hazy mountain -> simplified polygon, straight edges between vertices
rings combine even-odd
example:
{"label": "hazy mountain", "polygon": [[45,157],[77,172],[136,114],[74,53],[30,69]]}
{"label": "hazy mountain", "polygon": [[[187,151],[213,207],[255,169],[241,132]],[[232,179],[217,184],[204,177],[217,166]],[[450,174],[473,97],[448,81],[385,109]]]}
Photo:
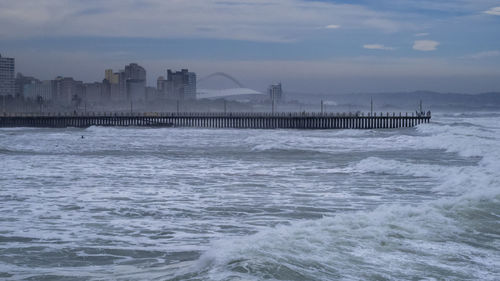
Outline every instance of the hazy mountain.
{"label": "hazy mountain", "polygon": [[303,103],[312,104],[319,104],[322,99],[328,106],[347,108],[347,107],[360,110],[365,110],[370,108],[370,100],[373,99],[374,107],[375,110],[413,110],[418,108],[421,99],[424,107],[424,108],[436,110],[500,110],[500,93],[496,92],[473,94],[441,93],[429,91],[416,91],[414,92],[376,93],[358,93],[334,95],[328,95],[287,92],[286,96],[288,100],[295,100]]}

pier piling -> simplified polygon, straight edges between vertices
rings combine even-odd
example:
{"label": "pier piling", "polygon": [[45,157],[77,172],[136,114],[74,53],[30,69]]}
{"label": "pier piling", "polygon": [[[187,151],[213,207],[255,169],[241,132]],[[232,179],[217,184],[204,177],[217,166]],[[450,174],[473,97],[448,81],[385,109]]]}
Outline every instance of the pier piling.
{"label": "pier piling", "polygon": [[234,113],[230,112],[220,113],[128,113],[92,113],[81,114],[54,113],[38,114],[10,114],[6,113],[0,116],[0,127],[49,127],[53,128],[68,127],[113,126],[169,127],[229,128],[276,129],[387,129],[411,127],[424,123],[429,123],[431,118],[430,111],[426,114],[420,114],[372,113],[367,114],[359,113],[290,113]]}

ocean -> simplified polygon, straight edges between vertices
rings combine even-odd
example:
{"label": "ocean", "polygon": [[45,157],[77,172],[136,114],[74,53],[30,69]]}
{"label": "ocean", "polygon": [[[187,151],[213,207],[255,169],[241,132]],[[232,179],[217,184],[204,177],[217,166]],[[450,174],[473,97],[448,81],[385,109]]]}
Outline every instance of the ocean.
{"label": "ocean", "polygon": [[5,280],[500,280],[500,113],[466,113],[462,114],[435,114],[430,124],[423,124],[413,128],[378,130],[268,130],[172,128],[126,128],[92,127],[86,129],[0,128],[0,279]]}

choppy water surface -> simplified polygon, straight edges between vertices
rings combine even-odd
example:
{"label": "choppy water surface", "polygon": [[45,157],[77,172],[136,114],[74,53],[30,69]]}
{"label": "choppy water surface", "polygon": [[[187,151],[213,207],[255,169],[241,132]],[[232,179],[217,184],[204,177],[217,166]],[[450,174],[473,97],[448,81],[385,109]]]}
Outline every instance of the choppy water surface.
{"label": "choppy water surface", "polygon": [[431,123],[410,129],[388,130],[257,130],[154,128],[32,129],[26,128],[0,129],[0,279],[13,280],[329,280],[401,279],[500,280],[500,114],[437,115]]}

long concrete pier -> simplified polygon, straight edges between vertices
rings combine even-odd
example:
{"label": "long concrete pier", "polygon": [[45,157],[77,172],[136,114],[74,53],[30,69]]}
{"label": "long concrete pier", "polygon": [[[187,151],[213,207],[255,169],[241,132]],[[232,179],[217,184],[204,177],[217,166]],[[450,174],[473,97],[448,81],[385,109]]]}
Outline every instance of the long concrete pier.
{"label": "long concrete pier", "polygon": [[372,114],[356,113],[307,113],[300,113],[167,113],[98,113],[48,114],[8,114],[0,115],[0,127],[46,127],[55,128],[101,126],[132,126],[155,127],[187,127],[210,128],[241,128],[264,129],[383,129],[412,127],[422,123],[429,123],[431,118],[430,112],[425,114],[409,113],[376,113]]}

